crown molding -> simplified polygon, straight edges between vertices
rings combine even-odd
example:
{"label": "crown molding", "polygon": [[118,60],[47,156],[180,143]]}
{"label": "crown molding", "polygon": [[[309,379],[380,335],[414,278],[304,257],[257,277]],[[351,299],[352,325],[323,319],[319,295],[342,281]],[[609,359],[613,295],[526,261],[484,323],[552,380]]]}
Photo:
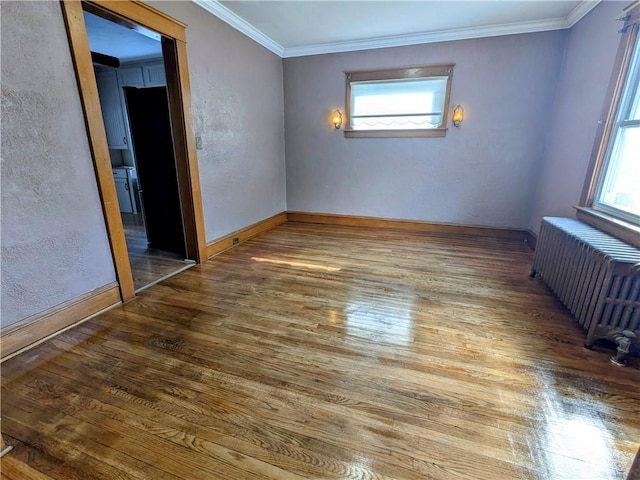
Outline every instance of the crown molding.
{"label": "crown molding", "polygon": [[567,28],[570,28],[574,25],[599,4],[603,0],[584,0],[579,3],[569,14],[566,18],[567,24]]}
{"label": "crown molding", "polygon": [[298,47],[285,48],[283,58],[344,52],[422,44],[469,39],[546,31],[564,29],[568,27],[565,19],[554,19],[541,21],[497,25],[493,26],[456,29],[425,33],[382,37],[371,39],[331,43]]}
{"label": "crown molding", "polygon": [[537,21],[495,25],[491,26],[444,30],[436,32],[392,36],[369,39],[319,44],[306,46],[285,48],[221,4],[216,0],[191,0],[195,3],[280,57],[285,58],[393,47],[421,44],[518,34],[532,33],[570,28],[574,25],[603,0],[585,0],[581,2],[565,17]]}
{"label": "crown molding", "polygon": [[221,4],[216,0],[192,0],[193,2],[217,17],[237,30],[250,38],[277,55],[283,58],[284,52],[284,48],[276,42],[249,23]]}

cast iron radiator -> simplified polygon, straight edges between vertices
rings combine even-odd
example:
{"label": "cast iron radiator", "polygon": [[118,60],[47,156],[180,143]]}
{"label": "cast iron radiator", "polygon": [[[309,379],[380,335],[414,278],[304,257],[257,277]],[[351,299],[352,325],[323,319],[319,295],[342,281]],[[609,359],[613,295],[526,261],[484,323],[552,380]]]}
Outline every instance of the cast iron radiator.
{"label": "cast iron radiator", "polygon": [[625,364],[625,357],[640,336],[640,250],[595,228],[570,218],[544,217],[537,241],[531,276],[538,274],[575,317],[587,334],[586,347],[591,348],[600,338],[615,342],[618,346],[618,354],[610,360],[616,364]]}

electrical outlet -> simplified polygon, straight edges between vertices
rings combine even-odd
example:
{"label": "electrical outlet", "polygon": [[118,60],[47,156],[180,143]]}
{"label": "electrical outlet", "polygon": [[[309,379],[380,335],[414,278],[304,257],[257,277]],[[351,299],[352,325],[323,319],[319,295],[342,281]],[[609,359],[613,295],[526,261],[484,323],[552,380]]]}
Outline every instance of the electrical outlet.
{"label": "electrical outlet", "polygon": [[195,137],[196,143],[196,148],[197,150],[201,150],[203,149],[203,145],[202,138],[201,136],[197,136]]}
{"label": "electrical outlet", "polygon": [[240,243],[238,242],[240,242],[238,237],[234,237],[233,240],[233,245],[236,245]]}

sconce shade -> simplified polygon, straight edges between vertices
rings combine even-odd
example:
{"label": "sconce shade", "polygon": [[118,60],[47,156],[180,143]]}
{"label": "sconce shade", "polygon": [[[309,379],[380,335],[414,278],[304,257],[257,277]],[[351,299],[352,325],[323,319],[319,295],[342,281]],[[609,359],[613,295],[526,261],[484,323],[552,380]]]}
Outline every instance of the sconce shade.
{"label": "sconce shade", "polygon": [[335,128],[336,129],[340,129],[342,124],[342,115],[340,111],[336,109],[334,113],[333,113],[331,121]]}
{"label": "sconce shade", "polygon": [[464,118],[464,111],[460,104],[458,105],[454,108],[452,118],[452,122],[455,127],[459,127],[462,122],[463,122]]}

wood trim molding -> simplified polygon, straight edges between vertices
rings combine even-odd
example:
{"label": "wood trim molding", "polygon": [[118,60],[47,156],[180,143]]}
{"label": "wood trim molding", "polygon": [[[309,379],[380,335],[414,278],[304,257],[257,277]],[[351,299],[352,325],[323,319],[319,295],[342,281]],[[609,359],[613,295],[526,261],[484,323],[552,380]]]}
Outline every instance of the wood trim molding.
{"label": "wood trim molding", "polygon": [[575,207],[576,209],[576,218],[585,223],[589,224],[639,248],[640,248],[640,227],[628,223],[616,218],[594,210],[589,208]]}
{"label": "wood trim molding", "polygon": [[172,127],[176,160],[176,168],[180,194],[187,252],[190,258],[200,262],[207,260],[207,248],[199,171],[192,118],[190,81],[187,60],[187,47],[183,41],[163,39],[162,45],[167,81],[167,90],[172,120]]}
{"label": "wood trim molding", "polygon": [[[593,205],[600,181],[604,173],[603,168],[608,149],[612,140],[612,133],[614,128],[616,114],[621,103],[625,81],[631,64],[635,42],[638,35],[638,28],[630,28],[625,31],[623,27],[622,36],[618,48],[607,91],[603,108],[597,129],[579,204],[582,207],[589,207]],[[625,28],[635,19],[631,18],[625,23]],[[639,14],[640,8],[636,6],[635,16]],[[633,5],[632,3],[627,9]]]}
{"label": "wood trim molding", "polygon": [[527,231],[520,229],[508,227],[494,227],[435,222],[405,220],[358,216],[317,213],[301,212],[287,212],[287,221],[293,222],[362,227],[381,228],[430,233],[470,235],[512,239],[525,241]]}
{"label": "wood trim molding", "polygon": [[85,2],[89,7],[94,6],[99,7],[110,12],[123,20],[134,22],[164,35],[175,39],[184,42],[186,41],[186,25],[140,1],[121,1],[115,2],[112,0],[93,0]]}
{"label": "wood trim molding", "polygon": [[55,334],[61,333],[60,331],[87,319],[106,309],[121,303],[118,284],[114,282],[67,301],[59,305],[17,322],[2,329],[0,336],[1,361],[4,361],[17,352],[32,346]]}
{"label": "wood trim molding", "polygon": [[526,231],[524,231],[524,238],[525,236],[524,242],[525,244],[535,251],[536,246],[537,242],[537,234],[531,230],[530,229]]}
{"label": "wood trim molding", "polygon": [[163,35],[163,48],[174,140],[177,171],[187,251],[189,257],[199,262],[205,260],[207,250],[201,194],[191,114],[191,97],[187,58],[185,25],[143,3],[136,1],[94,1],[62,0],[62,6],[78,82],[92,155],[117,277],[123,302],[135,297],[133,280],[117,198],[96,83],[83,14],[83,5],[89,10],[123,23],[138,23]]}
{"label": "wood trim molding", "polygon": [[88,140],[95,170],[99,193],[101,198],[107,231],[111,247],[117,279],[120,286],[120,292],[123,302],[136,296],[121,216],[119,208],[106,136],[99,100],[97,87],[84,20],[82,5],[79,1],[66,0],[61,3],[78,84],[86,124]]}
{"label": "wood trim molding", "polygon": [[420,65],[414,65],[403,67],[386,68],[370,70],[365,70],[345,71],[347,82],[375,81],[386,80],[397,80],[419,78],[438,76],[451,76],[455,63],[442,63],[444,64]]}
{"label": "wood trim molding", "polygon": [[[282,212],[273,216],[236,231],[219,239],[212,242],[207,245],[207,254],[208,258],[229,249],[258,235],[258,234],[266,232],[287,221],[287,212]],[[238,239],[235,244],[234,239]]]}
{"label": "wood trim molding", "polygon": [[[346,79],[345,98],[345,115],[346,125],[344,131],[344,138],[401,138],[424,137],[446,137],[451,87],[455,62],[445,64],[438,64],[374,70],[350,71],[345,72]],[[441,123],[436,128],[424,129],[389,130],[355,130],[351,129],[352,122],[351,103],[352,82],[365,81],[400,80],[410,78],[427,78],[435,76],[446,76],[447,78]]]}
{"label": "wood trim molding", "polygon": [[416,138],[421,137],[426,138],[445,137],[448,130],[445,126],[441,128],[406,130],[355,130],[345,129],[343,130],[345,138]]}

